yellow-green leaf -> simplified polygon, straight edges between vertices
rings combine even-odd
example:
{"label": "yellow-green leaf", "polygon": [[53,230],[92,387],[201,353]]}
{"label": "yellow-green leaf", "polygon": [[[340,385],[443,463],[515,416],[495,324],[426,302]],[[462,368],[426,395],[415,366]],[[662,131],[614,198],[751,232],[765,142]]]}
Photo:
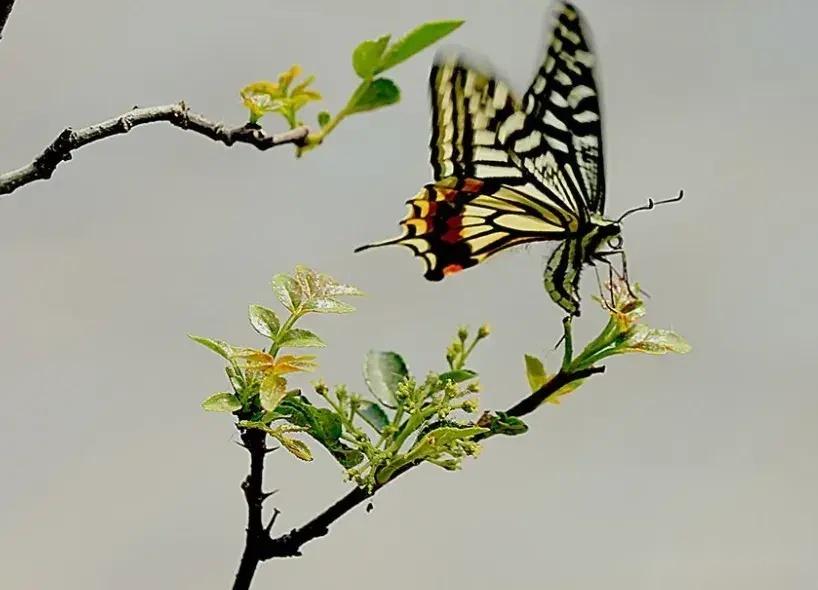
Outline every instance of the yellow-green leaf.
{"label": "yellow-green leaf", "polygon": [[207,411],[216,412],[233,412],[240,409],[242,405],[239,399],[233,394],[225,392],[221,392],[210,396],[202,402],[202,408]]}
{"label": "yellow-green leaf", "polygon": [[275,374],[269,374],[262,380],[259,391],[259,398],[262,408],[269,412],[274,411],[286,394],[286,385],[287,383],[285,379]]}
{"label": "yellow-green leaf", "polygon": [[526,374],[528,382],[532,391],[536,391],[546,383],[549,379],[543,363],[539,358],[526,354],[525,359]]}
{"label": "yellow-green leaf", "polygon": [[390,39],[390,35],[385,35],[376,40],[366,40],[359,44],[355,49],[352,57],[353,67],[355,71],[361,78],[366,79],[371,78],[375,73],[380,63],[381,57]]}

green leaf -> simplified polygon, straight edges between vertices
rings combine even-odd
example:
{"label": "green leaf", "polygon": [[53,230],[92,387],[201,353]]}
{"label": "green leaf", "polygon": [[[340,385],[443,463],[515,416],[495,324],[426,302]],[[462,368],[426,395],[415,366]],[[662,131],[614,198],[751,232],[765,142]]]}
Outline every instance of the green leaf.
{"label": "green leaf", "polygon": [[362,418],[379,433],[389,424],[390,420],[384,410],[376,403],[368,401],[362,401],[360,406],[357,411]]}
{"label": "green leaf", "polygon": [[282,273],[274,276],[272,280],[272,288],[274,293],[283,306],[292,312],[301,304],[302,298],[301,288],[296,280],[288,275]]}
{"label": "green leaf", "polygon": [[375,73],[384,71],[406,60],[452,32],[462,25],[464,21],[460,20],[445,20],[428,22],[417,27],[391,45],[385,52]]}
{"label": "green leaf", "polygon": [[265,377],[260,384],[259,393],[259,398],[262,408],[268,412],[275,410],[286,394],[286,380],[278,375],[270,374]]}
{"label": "green leaf", "polygon": [[275,431],[271,431],[270,434],[280,442],[291,454],[304,461],[312,461],[313,457],[309,447],[302,441],[288,437],[282,433],[275,433]]}
{"label": "green leaf", "polygon": [[319,112],[317,116],[318,123],[321,128],[327,125],[331,119],[331,114],[327,111],[324,110]]}
{"label": "green leaf", "polygon": [[366,79],[370,78],[375,74],[382,55],[390,39],[391,35],[386,35],[376,40],[366,40],[359,44],[355,49],[352,57],[353,67],[356,72],[361,78]]}
{"label": "green leaf", "polygon": [[280,323],[278,318],[274,311],[265,307],[258,305],[250,305],[249,310],[249,319],[254,329],[261,335],[270,338],[274,338],[279,331]]}
{"label": "green leaf", "polygon": [[400,100],[400,91],[397,85],[391,80],[384,78],[377,78],[368,85],[363,92],[355,95],[347,108],[349,114],[364,112],[373,110],[396,103]]}
{"label": "green leaf", "polygon": [[216,412],[227,412],[231,413],[241,409],[242,405],[241,401],[233,394],[225,392],[221,392],[210,396],[202,402],[202,408],[207,411]]}
{"label": "green leaf", "polygon": [[279,347],[324,347],[327,345],[317,335],[310,331],[305,329],[298,329],[294,328],[289,330],[278,339],[277,343]]}
{"label": "green leaf", "polygon": [[408,370],[402,357],[395,352],[383,351],[369,351],[366,356],[364,364],[364,379],[371,393],[382,403],[388,407],[393,408],[398,407],[395,395],[398,386],[404,378],[408,376]]}
{"label": "green leaf", "polygon": [[286,415],[289,422],[297,426],[303,427],[308,434],[325,447],[342,466],[348,469],[363,461],[364,455],[360,451],[348,447],[341,442],[342,426],[339,416],[329,409],[315,407],[303,395],[288,395],[281,402],[277,408],[277,412]]}
{"label": "green leaf", "polygon": [[227,360],[231,360],[233,351],[233,347],[223,341],[213,340],[207,338],[190,335],[189,336],[192,340],[206,347],[215,352]]}
{"label": "green leaf", "polygon": [[355,308],[347,303],[341,302],[331,298],[325,297],[317,297],[306,300],[303,307],[304,310],[319,313],[347,313],[354,312]]}
{"label": "green leaf", "polygon": [[542,361],[536,357],[526,354],[525,359],[526,375],[532,392],[541,388],[549,379]]}
{"label": "green leaf", "polygon": [[516,417],[510,416],[503,412],[496,412],[496,415],[488,415],[487,418],[481,418],[480,425],[487,426],[492,434],[511,436],[519,435],[527,432],[528,426],[520,419]]}

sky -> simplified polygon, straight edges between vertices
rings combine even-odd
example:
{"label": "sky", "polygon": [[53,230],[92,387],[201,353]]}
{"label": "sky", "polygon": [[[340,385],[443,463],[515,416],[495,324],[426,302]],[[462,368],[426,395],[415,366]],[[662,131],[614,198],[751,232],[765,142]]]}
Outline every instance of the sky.
{"label": "sky", "polygon": [[[812,177],[818,132],[817,4],[801,0],[755,1],[581,0],[599,54],[610,216],[685,188],[684,202],[628,218],[624,231],[631,275],[650,293],[647,322],[679,331],[694,347],[688,356],[614,358],[578,392],[531,415],[525,437],[488,440],[482,455],[454,474],[426,465],[378,493],[371,514],[357,508],[333,526],[330,535],[304,546],[304,557],[263,563],[255,587],[470,588],[724,589],[813,588],[818,578],[818,406],[814,383],[818,286],[814,269],[816,202]],[[344,121],[321,148],[296,161],[289,147],[259,152],[247,146],[227,147],[161,123],[83,148],[48,181],[31,184],[0,200],[0,583],[3,589],[226,588],[231,584],[243,542],[245,507],[239,484],[248,467],[228,416],[202,412],[200,400],[226,387],[220,359],[187,339],[189,332],[247,345],[261,345],[245,318],[248,303],[275,306],[269,277],[304,263],[365,290],[354,315],[317,317],[304,323],[329,343],[319,356],[321,378],[363,392],[360,364],[367,349],[398,350],[418,375],[445,367],[444,350],[458,325],[491,322],[493,333],[471,363],[481,373],[483,407],[506,408],[527,393],[522,354],[546,352],[559,339],[561,312],[543,292],[541,274],[550,248],[538,244],[503,254],[441,283],[425,282],[420,262],[398,247],[353,255],[356,246],[395,234],[407,200],[430,180],[427,78],[434,51],[428,50],[392,72],[404,95],[397,106]],[[333,1],[205,3],[188,0],[130,2],[18,0],[0,43],[0,170],[26,165],[66,126],[82,127],[139,106],[179,101],[213,119],[240,124],[246,116],[237,93],[247,82],[274,77],[294,62],[313,75],[329,110],[338,110],[356,83],[349,56],[358,41],[407,30],[425,20],[460,17],[467,21],[446,43],[486,58],[521,94],[537,68],[545,43],[548,3],[538,0]],[[351,488],[332,459],[318,452],[312,464],[276,452],[267,461],[266,486],[281,490],[270,501],[281,510],[277,533],[303,524]],[[606,320],[589,298],[596,288],[591,272],[583,281],[584,311],[575,328],[578,341],[593,335]]]}

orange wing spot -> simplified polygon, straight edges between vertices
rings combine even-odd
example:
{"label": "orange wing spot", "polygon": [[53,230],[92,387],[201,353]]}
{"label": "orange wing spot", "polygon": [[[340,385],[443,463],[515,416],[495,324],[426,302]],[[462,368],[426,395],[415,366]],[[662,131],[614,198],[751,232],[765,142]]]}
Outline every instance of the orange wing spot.
{"label": "orange wing spot", "polygon": [[450,264],[442,269],[443,276],[448,276],[454,274],[463,270],[463,266],[456,264]]}
{"label": "orange wing spot", "polygon": [[470,178],[466,178],[463,183],[463,190],[467,192],[480,192],[484,184],[483,181]]}
{"label": "orange wing spot", "polygon": [[450,201],[454,201],[459,193],[459,191],[455,189],[437,188],[438,195],[443,198],[441,200]]}

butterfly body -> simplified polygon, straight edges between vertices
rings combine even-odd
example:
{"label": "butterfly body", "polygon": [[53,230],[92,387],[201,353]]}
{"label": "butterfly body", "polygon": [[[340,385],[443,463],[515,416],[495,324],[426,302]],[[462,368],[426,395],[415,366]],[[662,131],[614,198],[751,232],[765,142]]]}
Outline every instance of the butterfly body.
{"label": "butterfly body", "polygon": [[526,94],[519,101],[507,84],[458,58],[437,60],[430,74],[432,113],[431,162],[435,179],[409,201],[409,214],[401,221],[403,235],[357,249],[396,244],[406,246],[425,261],[427,279],[436,281],[477,264],[496,253],[514,246],[538,241],[559,242],[544,270],[544,285],[551,298],[569,314],[579,315],[579,277],[584,265],[591,265],[621,251],[621,228],[619,222],[604,218],[605,189],[601,117],[598,92],[593,72],[595,60],[584,34],[581,16],[574,6],[564,2],[557,13],[545,59]]}

